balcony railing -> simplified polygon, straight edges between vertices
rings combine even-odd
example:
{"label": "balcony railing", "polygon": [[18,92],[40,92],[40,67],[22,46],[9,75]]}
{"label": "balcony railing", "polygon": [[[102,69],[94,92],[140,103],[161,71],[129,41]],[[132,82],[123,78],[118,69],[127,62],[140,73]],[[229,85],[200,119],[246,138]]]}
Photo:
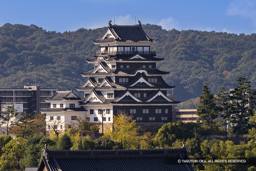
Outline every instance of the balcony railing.
{"label": "balcony railing", "polygon": [[97,56],[102,55],[134,55],[138,54],[145,55],[156,55],[156,52],[154,51],[110,51],[112,52],[104,51],[98,51],[94,54]]}

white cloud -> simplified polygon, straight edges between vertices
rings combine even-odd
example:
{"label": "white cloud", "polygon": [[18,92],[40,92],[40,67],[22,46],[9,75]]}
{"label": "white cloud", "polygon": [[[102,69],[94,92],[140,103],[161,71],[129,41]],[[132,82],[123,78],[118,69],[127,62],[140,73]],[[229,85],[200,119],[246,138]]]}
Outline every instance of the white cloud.
{"label": "white cloud", "polygon": [[227,14],[230,16],[240,16],[242,17],[251,19],[254,25],[256,26],[256,1],[254,0],[236,0],[232,2],[231,2],[227,11]]}
{"label": "white cloud", "polygon": [[157,24],[161,26],[162,26],[163,29],[170,30],[174,28],[176,28],[177,30],[178,26],[178,22],[174,19],[172,17],[168,17],[168,18],[161,19],[159,23]]}
{"label": "white cloud", "polygon": [[129,15],[115,17],[114,20],[112,20],[113,25],[115,22],[115,24],[124,25],[130,25],[135,24],[135,18],[132,18],[131,15],[127,14]]}

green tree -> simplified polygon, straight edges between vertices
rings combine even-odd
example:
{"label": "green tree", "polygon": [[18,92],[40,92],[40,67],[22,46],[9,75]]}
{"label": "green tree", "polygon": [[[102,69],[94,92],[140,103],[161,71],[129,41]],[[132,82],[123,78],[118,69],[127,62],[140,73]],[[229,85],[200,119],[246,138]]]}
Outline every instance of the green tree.
{"label": "green tree", "polygon": [[69,136],[65,133],[59,140],[58,143],[58,149],[61,150],[70,150],[70,149],[73,145]]}
{"label": "green tree", "polygon": [[20,119],[10,128],[10,132],[17,136],[18,137],[26,138],[32,135],[34,131],[33,124],[33,116],[31,114],[23,113],[22,112]]}
{"label": "green tree", "polygon": [[231,107],[230,111],[231,115],[230,114],[229,120],[232,125],[235,134],[238,136],[243,133],[247,133],[248,129],[252,128],[251,127],[249,120],[253,115],[253,109],[254,105],[253,102],[253,98],[251,90],[251,85],[249,81],[245,78],[241,77],[239,77],[237,81],[238,81],[238,84],[235,89],[231,91],[230,99],[231,101]]}
{"label": "green tree", "polygon": [[44,145],[40,144],[40,142],[43,137],[42,133],[41,135],[35,134],[27,139],[25,146],[25,153],[24,157],[21,161],[21,164],[22,168],[26,167],[37,166],[39,163],[42,150],[44,147]]}
{"label": "green tree", "polygon": [[139,128],[140,127],[136,126],[136,121],[131,118],[133,117],[122,114],[118,114],[117,116],[114,116],[113,129],[112,131],[110,130],[104,134],[104,137],[108,137],[113,141],[121,144],[123,149],[137,149],[139,145],[138,138],[138,132]]}
{"label": "green tree", "polygon": [[26,140],[22,138],[18,137],[20,138],[13,139],[6,144],[2,149],[3,152],[0,159],[0,170],[9,171],[17,170],[21,170],[20,163],[21,159],[24,157],[25,147]]}
{"label": "green tree", "polygon": [[6,135],[9,135],[9,128],[10,120],[11,118],[16,116],[18,114],[14,108],[14,106],[7,106],[6,110],[4,112],[0,113],[0,118],[2,119],[2,123],[5,123],[6,125]]}
{"label": "green tree", "polygon": [[197,115],[204,121],[206,121],[206,124],[210,125],[208,126],[213,126],[213,120],[218,117],[218,115],[216,109],[216,105],[215,101],[214,96],[210,93],[206,84],[203,85],[202,93],[203,93],[200,97],[200,105],[197,106]]}
{"label": "green tree", "polygon": [[2,149],[11,139],[12,141],[12,137],[9,135],[2,135],[4,136],[0,136],[0,157],[2,154]]}

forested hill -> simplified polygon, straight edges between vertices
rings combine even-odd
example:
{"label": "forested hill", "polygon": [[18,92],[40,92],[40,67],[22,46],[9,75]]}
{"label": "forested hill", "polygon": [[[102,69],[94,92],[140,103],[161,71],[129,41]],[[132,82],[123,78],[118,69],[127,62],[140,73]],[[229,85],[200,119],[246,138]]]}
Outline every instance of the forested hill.
{"label": "forested hill", "polygon": [[[256,34],[249,35],[239,34],[241,35],[223,33],[194,31],[193,30],[183,31],[172,30],[168,31],[164,30],[159,26],[147,24],[143,26],[147,34],[158,41],[154,43],[153,49],[157,51],[157,56],[166,58],[157,66],[162,70],[168,71],[171,73],[165,78],[168,84],[173,84],[177,87],[174,92],[177,100],[185,100],[201,95],[202,83],[207,83],[212,92],[217,92],[220,86],[233,87],[236,83],[236,79],[240,76],[246,77],[252,82],[252,86],[256,88]],[[0,88],[22,87],[26,85],[39,84],[43,87],[55,87],[61,90],[72,89],[83,84],[85,80],[81,77],[80,73],[92,69],[92,66],[87,64],[85,59],[92,56],[98,47],[93,44],[93,40],[101,37],[107,28],[91,29],[80,29],[74,32],[69,32],[59,33],[50,31],[46,31],[41,28],[34,25],[28,26],[6,24],[0,28]]]}

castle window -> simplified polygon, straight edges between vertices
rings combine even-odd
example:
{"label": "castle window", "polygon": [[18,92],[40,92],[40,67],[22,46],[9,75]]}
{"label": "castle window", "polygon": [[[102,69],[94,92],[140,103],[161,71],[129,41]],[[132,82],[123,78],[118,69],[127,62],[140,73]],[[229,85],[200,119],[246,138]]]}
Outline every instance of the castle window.
{"label": "castle window", "polygon": [[143,93],[143,97],[146,98],[147,97],[147,93]]}
{"label": "castle window", "polygon": [[126,65],[126,68],[130,68],[130,66],[128,65]]}
{"label": "castle window", "polygon": [[90,109],[90,114],[94,114],[94,110],[92,109]]}
{"label": "castle window", "polygon": [[144,68],[146,68],[146,65],[141,66]]}
{"label": "castle window", "polygon": [[56,108],[56,104],[53,104],[53,108]]}
{"label": "castle window", "polygon": [[161,117],[162,122],[163,121],[167,121],[167,117]]}
{"label": "castle window", "polygon": [[110,109],[106,109],[106,114],[110,114]]}
{"label": "castle window", "polygon": [[148,82],[155,83],[157,83],[157,78],[148,78]]}
{"label": "castle window", "polygon": [[160,109],[155,109],[155,113],[158,114],[162,113],[162,110]]}
{"label": "castle window", "polygon": [[111,121],[111,119],[112,118],[108,117],[108,121]]}
{"label": "castle window", "polygon": [[149,121],[155,121],[155,117],[149,117]]}
{"label": "castle window", "polygon": [[116,68],[116,65],[113,65],[110,67],[115,68]]}
{"label": "castle window", "polygon": [[86,121],[90,121],[90,117],[86,117]]}
{"label": "castle window", "polygon": [[165,113],[167,114],[168,113],[168,109],[165,109]]}
{"label": "castle window", "polygon": [[70,109],[71,108],[75,108],[75,104],[69,104]]}
{"label": "castle window", "polygon": [[121,83],[125,83],[128,82],[128,78],[119,78],[119,82]]}
{"label": "castle window", "polygon": [[124,68],[124,66],[122,65],[120,65],[120,68]]}
{"label": "castle window", "polygon": [[48,129],[50,129],[50,125],[48,125]]}
{"label": "castle window", "polygon": [[103,83],[101,82],[105,79],[103,78],[98,78],[98,83]]}
{"label": "castle window", "polygon": [[77,120],[77,116],[71,116],[71,120]]}
{"label": "castle window", "polygon": [[57,120],[60,120],[60,116],[57,116]]}
{"label": "castle window", "polygon": [[106,117],[103,117],[103,121],[106,121]]}
{"label": "castle window", "polygon": [[63,104],[60,104],[60,108],[63,108],[64,107]]}
{"label": "castle window", "polygon": [[149,113],[149,109],[143,109],[143,114],[148,114]]}
{"label": "castle window", "polygon": [[52,116],[50,116],[50,120],[53,120],[55,118]]}
{"label": "castle window", "polygon": [[147,66],[150,68],[152,68],[152,65]]}
{"label": "castle window", "polygon": [[113,93],[107,93],[107,98],[113,98]]}
{"label": "castle window", "polygon": [[62,129],[62,125],[60,125],[60,129]]}
{"label": "castle window", "polygon": [[142,121],[142,117],[136,117],[137,122],[138,121]]}
{"label": "castle window", "polygon": [[142,97],[141,96],[141,94],[139,93],[134,93],[134,96],[138,98]]}
{"label": "castle window", "polygon": [[130,109],[130,114],[136,114],[136,109]]}
{"label": "castle window", "polygon": [[98,121],[98,117],[94,117],[94,121]]}

